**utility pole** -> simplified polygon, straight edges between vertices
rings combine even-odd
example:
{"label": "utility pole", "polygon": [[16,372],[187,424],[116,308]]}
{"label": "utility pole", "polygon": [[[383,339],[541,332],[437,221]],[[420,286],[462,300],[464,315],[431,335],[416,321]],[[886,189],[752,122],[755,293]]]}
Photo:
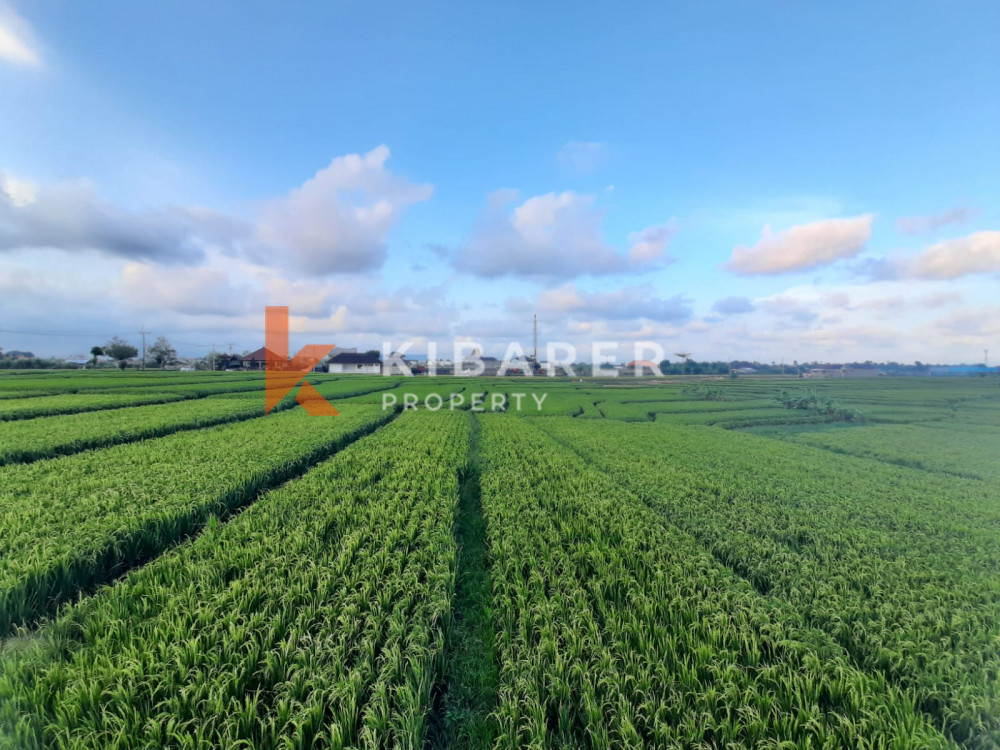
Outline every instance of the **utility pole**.
{"label": "utility pole", "polygon": [[989,362],[988,357],[989,351],[988,349],[984,349],[984,364],[987,369],[989,366]]}
{"label": "utility pole", "polygon": [[145,370],[146,352],[146,336],[148,332],[144,330],[144,324],[139,332],[142,337],[142,353],[141,370]]}
{"label": "utility pole", "polygon": [[228,342],[229,352],[230,355],[234,354],[233,353],[233,347],[234,343],[232,342]]}
{"label": "utility pole", "polygon": [[538,359],[538,341],[537,318],[537,314],[533,314],[533,360],[537,365]]}

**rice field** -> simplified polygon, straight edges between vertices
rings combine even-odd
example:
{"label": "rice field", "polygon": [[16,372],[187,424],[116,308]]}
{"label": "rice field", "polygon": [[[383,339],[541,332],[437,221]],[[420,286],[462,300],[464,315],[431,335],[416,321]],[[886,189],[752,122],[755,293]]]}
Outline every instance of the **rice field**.
{"label": "rice field", "polygon": [[815,381],[760,378],[704,380],[309,376],[340,416],[311,418],[290,395],[266,417],[262,377],[252,373],[76,373],[0,374],[0,750],[111,748],[511,748],[942,748],[980,750],[1000,747],[1000,383],[994,378]]}

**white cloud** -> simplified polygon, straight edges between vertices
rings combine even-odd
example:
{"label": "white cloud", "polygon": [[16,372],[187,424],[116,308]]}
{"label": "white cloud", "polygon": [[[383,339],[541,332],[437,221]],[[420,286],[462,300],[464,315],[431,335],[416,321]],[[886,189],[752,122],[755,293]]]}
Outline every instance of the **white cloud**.
{"label": "white cloud", "polygon": [[775,315],[795,318],[802,322],[810,322],[822,317],[823,321],[853,320],[858,325],[872,320],[913,321],[924,318],[930,310],[948,307],[963,302],[965,295],[956,291],[943,292],[935,291],[935,284],[919,281],[898,280],[859,285],[831,286],[827,287],[811,285],[793,287],[781,293],[756,301],[756,306],[759,310]]}
{"label": "white cloud", "polygon": [[930,233],[948,225],[966,223],[977,215],[978,211],[969,208],[957,207],[937,214],[901,217],[897,220],[896,225],[898,231],[904,234],[913,235]]}
{"label": "white cloud", "polygon": [[602,143],[595,142],[570,141],[557,152],[557,160],[560,164],[574,172],[581,174],[593,172],[599,167],[605,156],[605,149]]}
{"label": "white cloud", "polygon": [[28,248],[54,248],[66,251],[96,251],[133,260],[194,264],[202,261],[207,251],[213,249],[301,274],[320,275],[366,271],[380,267],[387,257],[387,234],[409,205],[430,198],[432,186],[412,183],[384,168],[390,151],[383,145],[363,155],[353,154],[337,158],[307,182],[284,197],[265,202],[256,221],[197,207],[169,207],[136,213],[101,198],[87,181],[67,182],[38,187],[7,174],[0,174],[0,252]]}
{"label": "white cloud", "polygon": [[629,262],[638,265],[648,265],[664,258],[670,240],[676,232],[676,227],[673,223],[659,226],[649,227],[633,233],[628,237],[631,244],[628,254]]}
{"label": "white cloud", "polygon": [[723,315],[737,315],[752,312],[756,309],[752,301],[745,297],[735,296],[731,296],[716,301],[711,309]]}
{"label": "white cloud", "polygon": [[952,279],[974,274],[1000,272],[1000,231],[984,231],[933,245],[915,258],[901,263],[900,268],[902,275],[913,278],[930,279]]}
{"label": "white cloud", "polygon": [[258,237],[264,250],[263,257],[285,263],[301,272],[318,274],[365,271],[380,267],[386,259],[388,232],[409,205],[428,200],[434,191],[431,185],[414,183],[389,171],[384,166],[390,155],[388,147],[381,145],[362,155],[352,154],[335,158],[329,165],[286,197],[265,204],[258,228]]}
{"label": "white cloud", "polygon": [[36,199],[38,191],[38,186],[28,181],[20,179],[12,175],[0,172],[0,192],[4,193],[7,200],[14,206],[20,208],[34,202]]}
{"label": "white cloud", "polygon": [[779,274],[806,270],[858,255],[863,249],[870,236],[873,214],[844,219],[829,219],[796,226],[776,234],[772,233],[770,226],[765,226],[761,239],[753,247],[737,246],[726,268],[742,275]]}
{"label": "white cloud", "polygon": [[1000,306],[993,305],[960,310],[936,320],[934,325],[943,335],[960,337],[963,342],[977,346],[986,346],[1000,334]]}
{"label": "white cloud", "polygon": [[650,266],[662,257],[671,231],[668,227],[652,227],[632,235],[634,255],[628,259],[605,241],[602,229],[603,214],[595,204],[596,196],[569,191],[533,196],[510,210],[510,204],[518,200],[517,191],[501,190],[488,196],[487,208],[477,221],[473,231],[466,241],[452,256],[452,263],[459,270],[489,278],[507,275],[540,279],[567,279],[585,275],[599,275],[630,272]]}
{"label": "white cloud", "polygon": [[169,207],[155,211],[133,212],[101,199],[91,185],[85,181],[60,183],[39,187],[5,174],[0,199],[0,252],[29,248],[52,248],[68,251],[98,250],[106,254],[128,258],[190,263],[201,260],[206,245],[216,242],[235,243],[250,230],[238,221],[203,209]]}
{"label": "white cloud", "polygon": [[185,268],[165,267],[129,262],[125,266],[118,281],[118,292],[123,302],[133,309],[143,311],[168,312],[191,316],[200,315],[217,315],[230,316],[243,315],[249,312],[247,287],[230,283],[229,273],[220,268],[207,267]]}
{"label": "white cloud", "polygon": [[595,320],[616,321],[644,319],[663,322],[687,320],[691,315],[691,308],[681,294],[666,298],[657,296],[655,288],[648,284],[625,287],[607,292],[591,292],[582,290],[571,282],[542,292],[534,305],[521,299],[508,301],[508,309],[518,312],[536,309],[543,313],[556,313]]}
{"label": "white cloud", "polygon": [[488,209],[478,222],[472,234],[452,259],[457,269],[486,277],[496,277],[508,274],[529,277],[569,278],[584,274],[605,274],[627,270],[625,259],[604,242],[600,225],[602,213],[594,207],[594,195],[583,195],[572,192],[550,193],[530,198],[514,208],[511,213],[506,207],[514,196],[508,191],[490,196]]}
{"label": "white cloud", "polygon": [[811,309],[809,305],[791,296],[778,295],[759,302],[758,307],[763,311],[780,318],[786,318],[798,324],[811,324],[820,316]]}
{"label": "white cloud", "polygon": [[0,0],[0,59],[16,66],[29,67],[41,67],[42,61],[31,25],[8,4]]}

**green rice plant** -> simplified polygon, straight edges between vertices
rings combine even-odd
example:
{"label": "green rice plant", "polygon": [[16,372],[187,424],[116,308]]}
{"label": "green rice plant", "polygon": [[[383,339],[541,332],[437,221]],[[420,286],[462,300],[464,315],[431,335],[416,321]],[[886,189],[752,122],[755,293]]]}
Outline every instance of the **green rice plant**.
{"label": "green rice plant", "polygon": [[681,390],[682,395],[687,399],[691,400],[710,401],[725,401],[730,400],[728,393],[725,389],[719,387],[715,387],[700,383],[692,383],[684,386]]}
{"label": "green rice plant", "polygon": [[[27,462],[171,434],[176,432],[264,416],[264,400],[254,395],[240,394],[233,398],[215,397],[156,405],[95,411],[22,420],[9,423],[0,430],[0,465]],[[294,399],[286,399],[285,407],[295,406]]]}
{"label": "green rice plant", "polygon": [[12,625],[29,621],[141,561],[148,560],[198,528],[212,515],[225,514],[251,501],[257,492],[291,477],[360,436],[379,426],[393,415],[370,406],[345,406],[337,418],[310,417],[301,408],[243,423],[224,425],[42,462],[0,468],[0,601],[0,633],[7,633]]}
{"label": "green rice plant", "polygon": [[[500,730],[496,748],[641,747],[795,747],[938,748],[955,747],[918,713],[909,698],[882,677],[857,669],[833,638],[810,626],[803,616],[784,603],[766,598],[715,560],[691,536],[667,524],[642,501],[543,433],[557,424],[585,433],[595,426],[572,419],[528,420],[488,415],[482,418],[482,505],[487,524],[500,674],[496,717]],[[636,427],[607,421],[623,431]]]}
{"label": "green rice plant", "polygon": [[182,382],[158,384],[157,386],[129,387],[123,387],[101,392],[116,394],[123,394],[142,395],[154,392],[182,395],[191,398],[196,398],[227,393],[252,392],[263,392],[265,388],[265,381],[259,377],[254,379],[243,379],[221,382],[215,381],[186,383]]}
{"label": "green rice plant", "polygon": [[[666,524],[691,534],[712,555],[768,598],[788,603],[810,625],[825,632],[842,647],[856,667],[899,686],[942,732],[968,748],[984,749],[1000,745],[1000,685],[993,676],[1000,671],[1000,586],[996,530],[1000,524],[1000,493],[993,482],[930,473],[743,434],[658,424],[632,425],[604,421],[583,427],[575,420],[553,420],[538,425],[644,501]],[[849,441],[859,427],[816,434]]]}
{"label": "green rice plant", "polygon": [[145,372],[111,373],[104,371],[75,371],[66,373],[36,373],[16,378],[0,378],[0,397],[9,394],[23,394],[30,391],[52,395],[76,393],[104,392],[122,389],[141,389],[150,388],[163,390],[172,386],[203,385],[223,385],[252,381],[263,382],[263,373],[213,373],[209,372],[187,373],[149,371]]}
{"label": "green rice plant", "polygon": [[165,403],[179,401],[189,397],[183,394],[150,392],[137,394],[72,394],[0,400],[0,422],[61,414],[68,414],[109,409],[118,409],[133,406]]}
{"label": "green rice plant", "polygon": [[262,750],[285,748],[420,748],[434,680],[439,673],[454,586],[456,550],[452,529],[458,500],[458,472],[467,454],[468,414],[404,413],[395,423],[358,442],[298,479],[268,494],[227,524],[212,523],[198,539],[175,549],[90,598],[68,608],[38,632],[0,648],[0,748],[19,748],[251,747]]}
{"label": "green rice plant", "polygon": [[[795,442],[823,448],[840,453],[870,458],[881,462],[963,477],[1000,481],[1000,430],[993,432],[983,429],[975,429],[966,424],[962,430],[943,430],[921,424],[906,425],[872,425],[846,431],[830,431],[794,436]],[[976,435],[970,439],[970,431]]]}

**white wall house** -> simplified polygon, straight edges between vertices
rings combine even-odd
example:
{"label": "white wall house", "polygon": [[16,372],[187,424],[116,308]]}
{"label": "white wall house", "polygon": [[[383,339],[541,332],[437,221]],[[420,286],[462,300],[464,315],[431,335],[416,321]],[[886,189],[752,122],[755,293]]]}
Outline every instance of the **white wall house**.
{"label": "white wall house", "polygon": [[381,364],[380,357],[376,354],[340,352],[328,361],[328,372],[339,374],[381,374]]}

